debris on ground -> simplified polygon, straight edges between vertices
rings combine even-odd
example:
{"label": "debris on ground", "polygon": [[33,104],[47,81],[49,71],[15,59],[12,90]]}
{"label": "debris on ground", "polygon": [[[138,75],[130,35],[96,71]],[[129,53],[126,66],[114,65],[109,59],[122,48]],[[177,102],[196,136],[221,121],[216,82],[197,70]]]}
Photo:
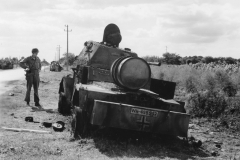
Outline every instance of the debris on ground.
{"label": "debris on ground", "polygon": [[200,140],[195,139],[192,135],[190,138],[189,136],[189,144],[196,148],[198,148],[202,146],[202,141]]}
{"label": "debris on ground", "polygon": [[222,142],[216,141],[213,142],[216,144],[222,144]]}
{"label": "debris on ground", "polygon": [[220,154],[216,151],[211,151],[211,155],[215,157],[219,155]]}
{"label": "debris on ground", "polygon": [[33,117],[25,117],[25,121],[28,122],[33,122]]}
{"label": "debris on ground", "polygon": [[2,127],[2,129],[9,131],[22,132],[26,132],[39,133],[52,133],[50,131],[36,130],[28,129],[16,128],[12,128]]}
{"label": "debris on ground", "polygon": [[51,81],[46,81],[40,80],[41,83],[49,83]]}
{"label": "debris on ground", "polygon": [[58,131],[62,132],[65,128],[65,123],[61,121],[57,121],[57,122],[52,124],[53,129],[54,131]]}
{"label": "debris on ground", "polygon": [[52,127],[52,123],[48,122],[42,122],[42,125],[47,128],[48,128]]}
{"label": "debris on ground", "polygon": [[9,96],[14,96],[14,93],[9,93]]}
{"label": "debris on ground", "polygon": [[25,117],[25,121],[28,122],[39,123],[41,122],[35,121],[34,121],[33,117],[29,116],[30,117]]}
{"label": "debris on ground", "polygon": [[214,145],[218,148],[221,148],[221,145],[219,144]]}
{"label": "debris on ground", "polygon": [[32,112],[39,111],[44,111],[48,113],[57,113],[57,111],[52,109],[48,109],[40,108],[32,106],[31,109],[32,107]]}

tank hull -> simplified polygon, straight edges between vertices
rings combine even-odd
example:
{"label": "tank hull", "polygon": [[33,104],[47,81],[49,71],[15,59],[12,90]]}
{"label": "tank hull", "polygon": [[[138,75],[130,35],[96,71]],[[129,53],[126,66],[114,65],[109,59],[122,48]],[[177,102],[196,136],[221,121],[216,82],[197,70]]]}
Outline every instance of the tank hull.
{"label": "tank hull", "polygon": [[[173,100],[166,100],[159,98],[156,94],[152,92],[147,90],[133,91],[114,90],[101,87],[92,84],[86,85],[80,84],[76,84],[75,92],[79,96],[72,100],[78,103],[73,106],[77,106],[87,113],[87,123],[93,125],[117,128],[142,132],[148,132],[152,133],[172,135],[176,136],[187,137],[188,131],[188,127],[190,115],[185,113],[184,107],[179,103]],[[144,101],[140,102],[142,99],[147,99]]]}
{"label": "tank hull", "polygon": [[145,107],[131,105],[111,102],[105,101],[95,100],[91,116],[90,123],[93,125],[105,126],[130,130],[155,133],[172,135],[184,137],[187,137],[188,126],[190,117],[190,115],[182,113],[164,110],[147,108]]}

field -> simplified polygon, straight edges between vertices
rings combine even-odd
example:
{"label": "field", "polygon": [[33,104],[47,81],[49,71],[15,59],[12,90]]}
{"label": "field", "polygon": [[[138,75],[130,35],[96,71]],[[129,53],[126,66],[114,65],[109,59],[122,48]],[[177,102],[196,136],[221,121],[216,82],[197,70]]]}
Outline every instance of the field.
{"label": "field", "polygon": [[[239,94],[239,80],[237,76],[229,75],[229,82],[238,88],[235,95],[230,97],[222,93],[223,97],[229,100],[225,111],[218,115],[210,117],[207,113],[201,116],[198,112],[200,109],[195,106],[196,112],[193,108],[192,95],[198,94],[201,95],[205,93],[209,87],[204,85],[207,78],[203,78],[207,72],[198,70],[188,66],[160,66],[162,67],[152,66],[152,77],[178,82],[177,85],[175,98],[187,102],[187,111],[193,115],[189,126],[189,145],[182,138],[157,135],[134,133],[126,131],[103,128],[96,131],[88,137],[83,139],[77,140],[72,139],[70,124],[71,120],[71,116],[62,116],[57,112],[58,94],[58,88],[62,76],[72,73],[67,71],[57,72],[42,71],[40,75],[41,79],[39,91],[41,102],[46,111],[42,111],[35,108],[32,101],[30,107],[25,104],[23,100],[25,95],[26,88],[25,87],[27,81],[23,80],[10,81],[5,85],[12,88],[5,93],[1,95],[0,104],[0,159],[37,159],[96,159],[240,159],[240,141],[238,124],[229,124],[230,117],[239,120],[238,105],[231,103],[235,113],[233,114],[223,114],[224,112],[228,113],[230,103],[229,99],[233,99],[231,102],[237,101]],[[31,115],[35,121],[44,122],[55,122],[60,120],[65,122],[67,128],[62,132],[55,132],[50,128],[46,128],[39,123],[26,122],[24,118]],[[7,131],[1,128],[4,127],[31,129],[48,131],[52,132],[47,134],[23,132],[17,132]],[[194,141],[201,141],[202,145],[199,147],[195,145]],[[214,90],[222,89],[222,86],[214,86]],[[224,116],[228,127],[222,124]],[[209,74],[214,76],[215,72],[210,71]],[[13,96],[8,95],[13,92]]]}

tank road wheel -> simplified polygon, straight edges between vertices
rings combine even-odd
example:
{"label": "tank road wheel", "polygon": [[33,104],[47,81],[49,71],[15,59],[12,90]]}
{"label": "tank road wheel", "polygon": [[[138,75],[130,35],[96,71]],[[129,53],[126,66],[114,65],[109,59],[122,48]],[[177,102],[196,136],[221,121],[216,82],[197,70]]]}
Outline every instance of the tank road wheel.
{"label": "tank road wheel", "polygon": [[73,90],[74,81],[73,78],[67,77],[63,77],[59,85],[59,98],[58,109],[59,113],[63,114],[64,115],[70,114],[71,112],[72,106],[71,101]]}
{"label": "tank road wheel", "polygon": [[71,123],[73,137],[76,139],[82,138],[86,137],[87,133],[87,128],[86,115],[84,111],[78,107],[74,107],[72,117],[72,125]]}
{"label": "tank road wheel", "polygon": [[71,105],[67,100],[67,99],[62,91],[59,95],[58,110],[58,112],[64,115],[69,114],[70,114],[71,109]]}

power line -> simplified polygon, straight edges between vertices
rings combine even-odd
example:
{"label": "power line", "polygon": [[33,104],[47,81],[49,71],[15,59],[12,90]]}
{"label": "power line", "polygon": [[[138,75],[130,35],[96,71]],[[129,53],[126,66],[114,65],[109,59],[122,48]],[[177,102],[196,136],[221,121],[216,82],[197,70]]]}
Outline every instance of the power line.
{"label": "power line", "polygon": [[68,32],[71,32],[72,30],[69,31],[68,29],[68,25],[65,25],[66,28],[67,26],[67,30],[64,29],[65,32],[66,30],[67,34],[67,72],[68,70]]}

